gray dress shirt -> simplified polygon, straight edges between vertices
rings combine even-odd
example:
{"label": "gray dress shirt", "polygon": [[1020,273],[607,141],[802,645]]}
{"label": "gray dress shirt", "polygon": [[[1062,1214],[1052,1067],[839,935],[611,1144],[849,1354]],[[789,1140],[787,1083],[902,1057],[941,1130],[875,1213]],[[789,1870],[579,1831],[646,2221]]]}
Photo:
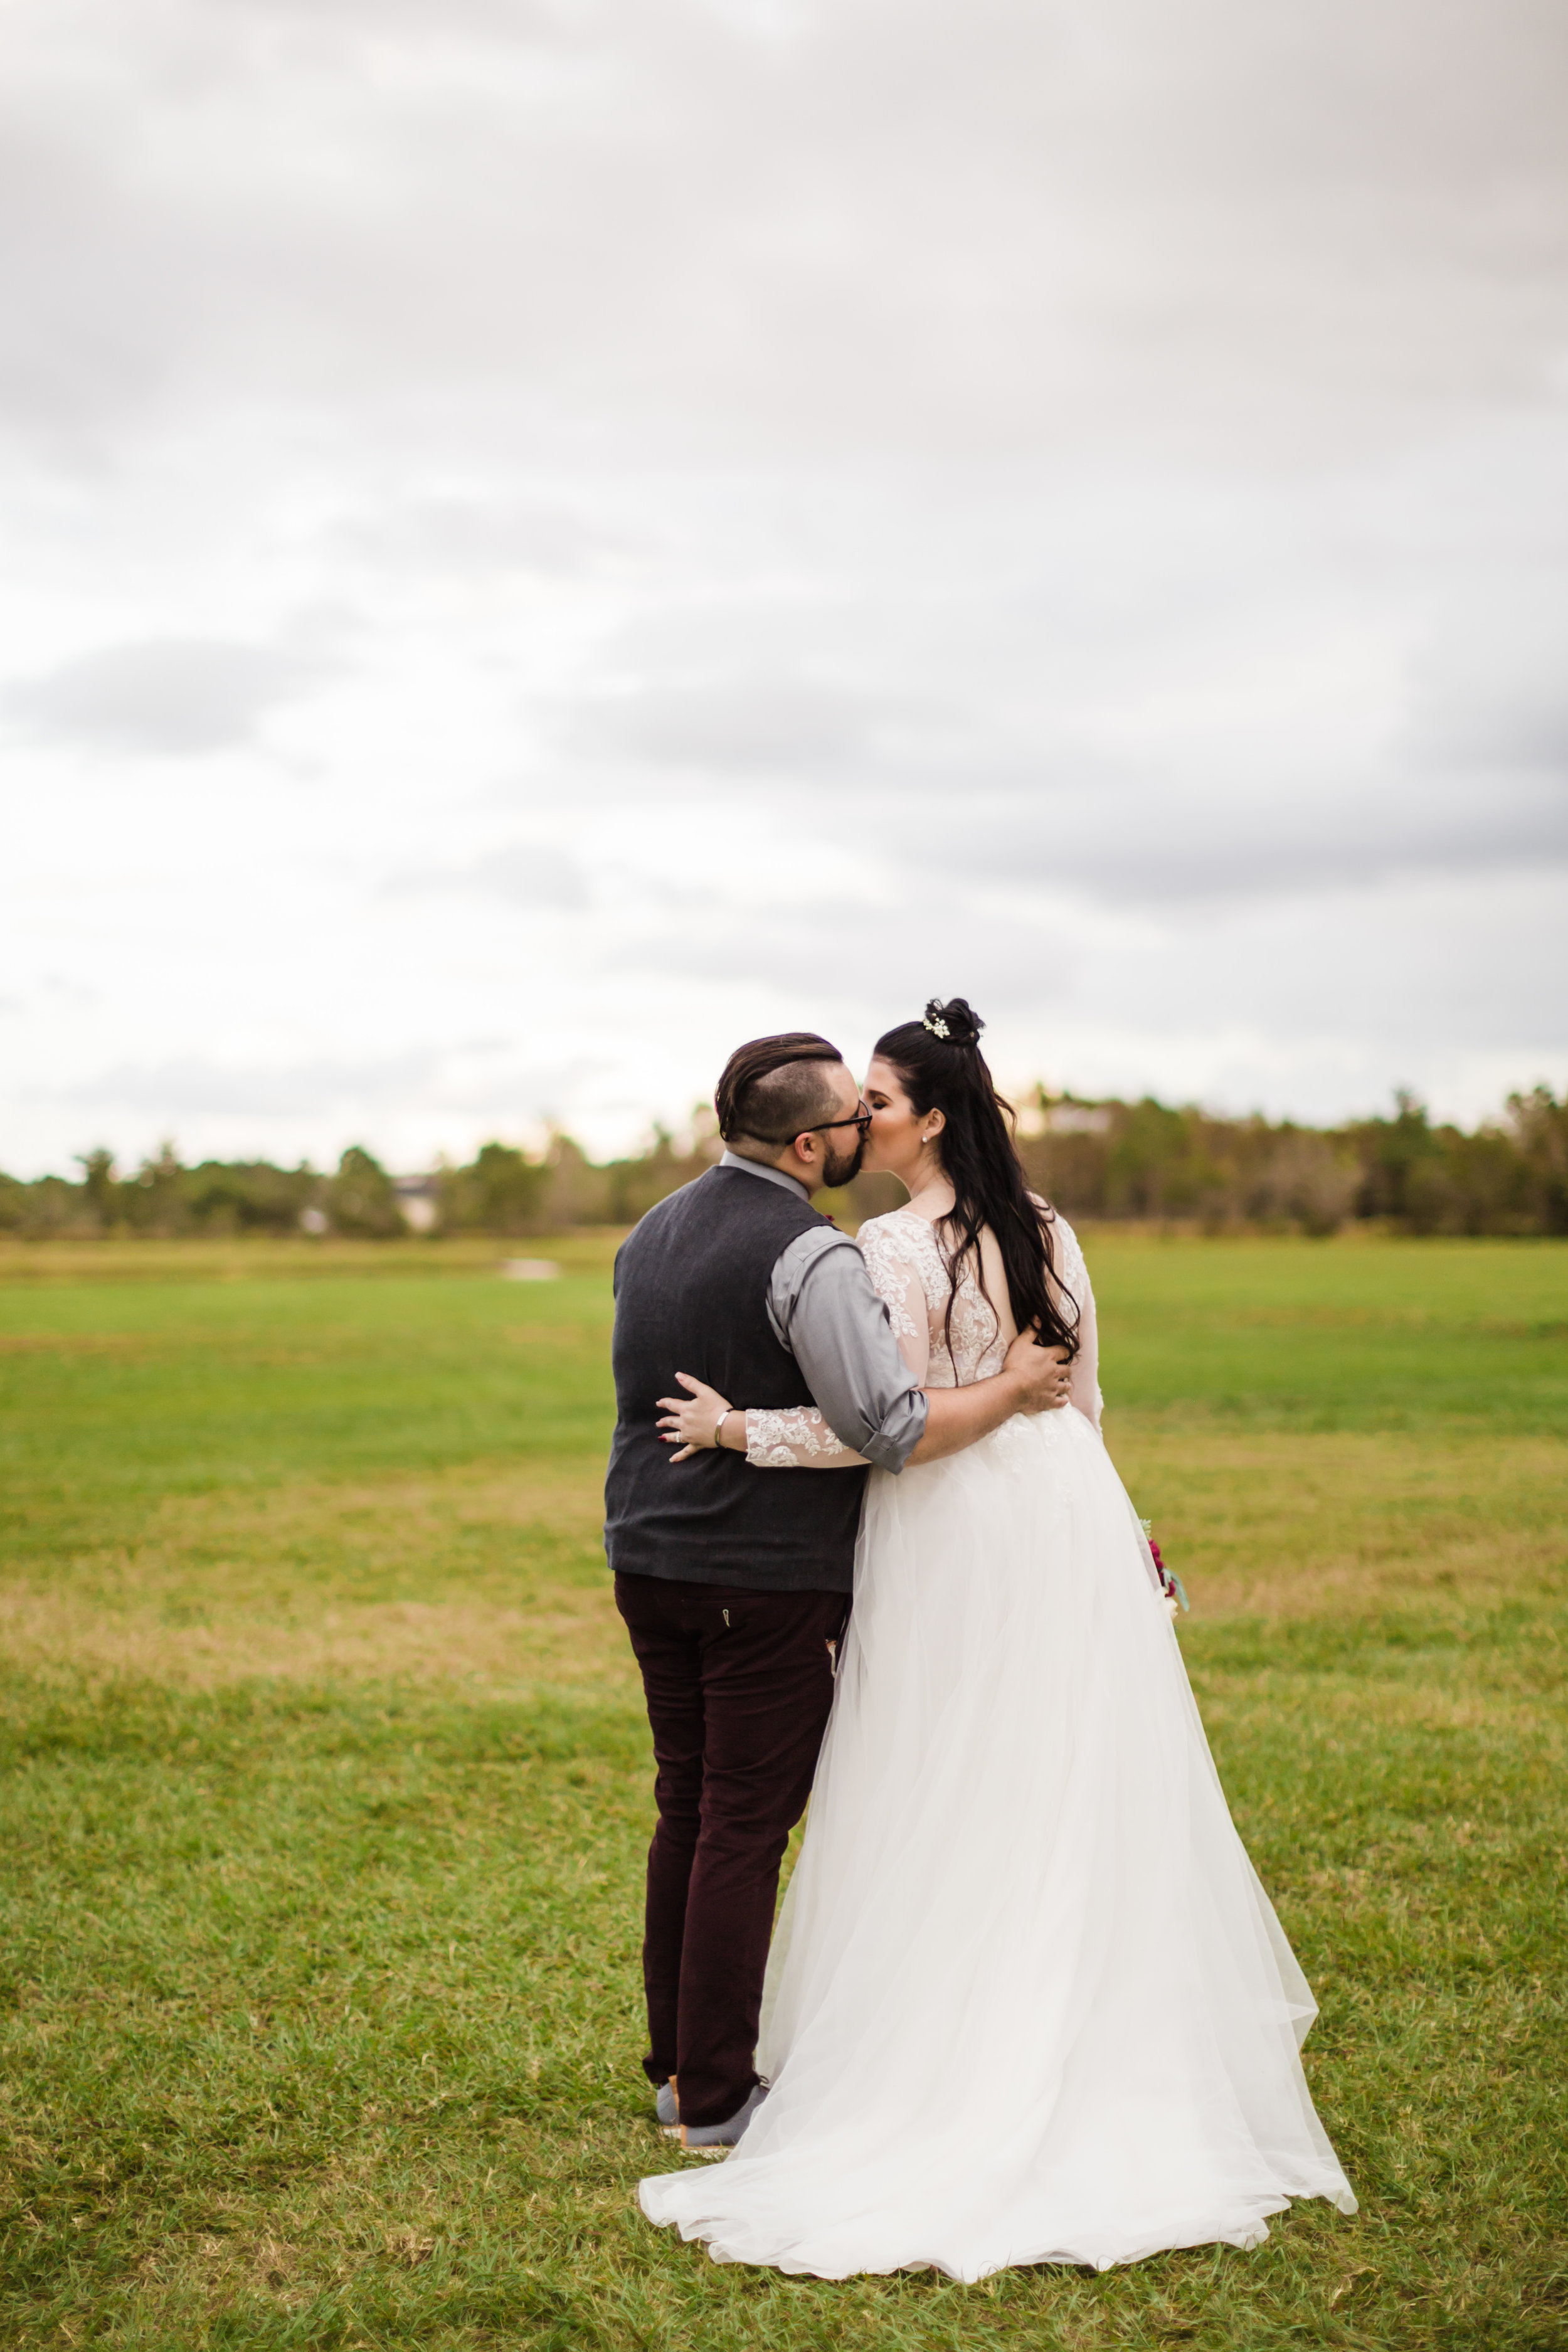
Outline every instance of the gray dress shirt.
{"label": "gray dress shirt", "polygon": [[[770,1280],[766,1312],[775,1338],[794,1356],[826,1420],[840,1441],[876,1466],[900,1473],[926,1428],[928,1403],[922,1389],[913,1384],[891,1328],[887,1308],[872,1285],[863,1257],[851,1237],[829,1225],[809,1229],[787,1245],[775,1262]],[[805,1185],[778,1169],[751,1160],[726,1150],[719,1164],[809,1196]]]}

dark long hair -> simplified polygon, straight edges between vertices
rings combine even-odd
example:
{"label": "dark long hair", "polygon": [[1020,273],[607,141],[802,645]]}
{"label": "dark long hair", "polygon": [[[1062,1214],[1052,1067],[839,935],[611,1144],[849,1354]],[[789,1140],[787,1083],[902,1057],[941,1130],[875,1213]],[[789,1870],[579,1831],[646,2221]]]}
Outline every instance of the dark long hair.
{"label": "dark long hair", "polygon": [[1013,1109],[998,1093],[978,1044],[984,1024],[963,998],[929,1002],[922,1020],[901,1024],[879,1039],[873,1052],[897,1069],[918,1117],[940,1108],[946,1119],[939,1139],[942,1168],[956,1194],[952,1211],[940,1222],[947,1238],[951,1288],[945,1331],[951,1354],[951,1317],[965,1260],[973,1252],[982,1291],[985,1290],[979,1235],[989,1225],[999,1244],[1014,1317],[1021,1332],[1037,1326],[1039,1345],[1062,1345],[1072,1357],[1079,1349],[1077,1304],[1061,1286],[1052,1246],[1053,1211],[1031,1196],[1013,1139]]}

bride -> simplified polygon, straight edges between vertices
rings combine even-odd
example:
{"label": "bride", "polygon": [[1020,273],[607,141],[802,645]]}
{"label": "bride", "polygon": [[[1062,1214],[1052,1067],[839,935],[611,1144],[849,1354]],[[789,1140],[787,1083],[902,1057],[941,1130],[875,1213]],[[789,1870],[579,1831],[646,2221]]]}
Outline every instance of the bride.
{"label": "bride", "polygon": [[[740,2144],[721,2165],[643,2180],[643,2210],[707,2242],[713,2258],[833,2278],[926,2264],[969,2282],[1008,2265],[1053,2261],[1104,2267],[1205,2242],[1254,2247],[1292,2198],[1320,2196],[1353,2213],[1356,2202],[1312,2105],[1298,2054],[1316,2004],[1229,1818],[1146,1543],[1100,1438],[1094,1302],[1079,1246],[1068,1225],[1029,1194],[968,1005],[958,998],[880,1039],[865,1084],[872,1121],[866,1165],[900,1177],[909,1204],[862,1227],[858,1238],[915,1379],[931,1387],[966,1384],[994,1370],[1021,1324],[1075,1351],[1070,1408],[1010,1421],[966,1452],[893,1475],[871,1471],[857,1552],[854,1603],[803,1844],[771,1952],[756,2064],[769,2089]],[[763,1472],[830,1471],[856,1460],[812,1409],[747,1413],[748,1458]],[[700,1445],[727,1401],[691,1382],[667,1433]]]}

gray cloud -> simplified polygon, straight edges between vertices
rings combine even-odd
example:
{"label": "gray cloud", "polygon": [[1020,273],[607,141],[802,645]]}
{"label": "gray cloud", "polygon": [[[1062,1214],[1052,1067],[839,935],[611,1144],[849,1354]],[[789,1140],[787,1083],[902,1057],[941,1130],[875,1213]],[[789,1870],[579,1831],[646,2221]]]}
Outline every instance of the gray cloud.
{"label": "gray cloud", "polygon": [[593,13],[478,6],[427,11],[247,0],[221,15],[178,0],[127,39],[112,0],[34,1],[12,27],[6,215],[15,225],[0,329],[0,385],[15,416],[48,431],[197,396],[218,382],[351,405],[380,384],[574,407],[679,430],[855,445],[1027,445],[1129,424],[1226,443],[1244,416],[1274,440],[1338,432],[1347,410],[1432,411],[1531,392],[1560,339],[1568,147],[1563,137],[1561,17],[1549,0],[1292,0],[1263,11],[1233,0],[1195,0],[1178,15],[1153,0],[1078,1],[824,0],[765,12],[680,0],[611,0]]}
{"label": "gray cloud", "polygon": [[[1492,1102],[1504,1067],[1568,1072],[1563,968],[1568,583],[1568,117],[1560,0],[17,0],[0,96],[0,588],[10,643],[100,648],[15,687],[5,717],[24,822],[8,834],[5,987],[65,962],[100,990],[93,1015],[35,1009],[22,1044],[37,1086],[75,1091],[8,1150],[56,1152],[122,1109],[317,1150],[350,1131],[441,1139],[545,1102],[681,1111],[742,1020],[793,1018],[807,962],[822,1023],[873,1024],[943,987],[972,986],[1019,1058],[1091,1083],[1239,1088],[1331,1109],[1404,1075]],[[287,732],[312,782],[309,829],[258,828],[268,717],[341,663],[329,610],[354,660]],[[527,1005],[530,1035],[563,1040],[554,1075],[502,1048],[444,1057],[410,1040],[474,1033]],[[235,1039],[302,1040],[289,1069],[240,1067]]]}
{"label": "gray cloud", "polygon": [[586,1065],[574,1055],[542,1066],[521,1057],[510,1039],[494,1037],[414,1047],[382,1056],[304,1059],[291,1063],[220,1062],[198,1055],[173,1057],[159,1063],[121,1062],[74,1085],[33,1089],[34,1098],[56,1105],[142,1114],[159,1120],[221,1117],[265,1124],[315,1119],[325,1114],[342,1119],[385,1118],[413,1100],[436,1100],[451,1112],[503,1114],[515,1119],[536,1118],[575,1082]]}
{"label": "gray cloud", "polygon": [[828,680],[768,671],[631,686],[582,701],[573,709],[564,733],[576,749],[721,778],[776,774],[819,776],[861,769],[873,757],[877,707],[870,696]]}
{"label": "gray cloud", "polygon": [[1465,628],[1451,628],[1417,660],[1412,680],[1413,709],[1407,739],[1408,755],[1425,765],[1469,770],[1485,778],[1527,778],[1553,793],[1558,809],[1568,814],[1568,592],[1542,597],[1540,583],[1536,593],[1548,609],[1504,617],[1501,627],[1488,628],[1472,615]]}
{"label": "gray cloud", "polygon": [[322,663],[300,649],[213,638],[169,636],[101,647],[6,689],[0,704],[20,726],[40,736],[117,751],[191,756],[247,743],[270,710],[309,690],[322,674]]}
{"label": "gray cloud", "polygon": [[1400,1078],[1439,1088],[1463,1058],[1506,1066],[1474,1108],[1496,1108],[1504,1087],[1542,1076],[1563,1085],[1562,1003],[1568,995],[1568,928],[1542,921],[1546,898],[1538,884],[1427,876],[1380,892],[1330,889],[1270,907],[1239,899],[1210,908],[1179,901],[1096,915],[1063,894],[1029,901],[930,877],[898,907],[826,896],[816,904],[739,906],[717,896],[681,923],[625,943],[617,954],[625,971],[713,991],[741,973],[771,986],[776,1018],[824,1028],[855,1061],[882,1029],[916,1013],[931,994],[965,993],[990,1022],[994,1065],[1012,1082],[1041,1076],[1087,1087],[1142,1090],[1157,1061],[1162,1092],[1246,1108],[1258,1104],[1321,1118],[1384,1102]]}
{"label": "gray cloud", "polygon": [[631,551],[637,543],[621,531],[610,531],[567,506],[500,494],[432,495],[393,504],[343,524],[340,535],[344,547],[374,562],[426,575],[449,573],[470,577],[514,572],[556,576],[578,576],[599,563]]}
{"label": "gray cloud", "polygon": [[442,897],[491,901],[518,909],[580,910],[589,903],[587,879],[578,860],[550,844],[518,843],[505,845],[459,866],[428,867],[395,875],[384,885],[385,896],[395,898]]}
{"label": "gray cloud", "polygon": [[289,1065],[221,1064],[195,1055],[147,1064],[120,1063],[70,1087],[37,1090],[57,1103],[100,1106],[174,1118],[189,1114],[233,1114],[262,1119],[391,1106],[410,1093],[425,1091],[439,1075],[447,1057],[439,1048],[414,1049],[376,1060],[310,1060]]}
{"label": "gray cloud", "polygon": [[1568,880],[1568,795],[1555,781],[1528,777],[1499,781],[1447,777],[1334,782],[1260,778],[1249,793],[1221,794],[1142,781],[1089,789],[1052,788],[1005,799],[977,792],[964,805],[962,821],[917,829],[883,828],[890,850],[917,873],[939,872],[1000,887],[1083,884],[1102,902],[1137,904],[1292,898],[1426,874],[1472,875],[1558,867]]}
{"label": "gray cloud", "polygon": [[[1568,720],[1561,635],[1538,613],[1533,630],[1489,635],[1484,614],[1473,610],[1419,645],[1384,689],[1386,710],[1360,719],[1361,743],[1305,750],[1288,731],[1249,730],[1238,742],[1231,712],[1252,690],[1244,672],[1226,683],[1205,737],[1142,719],[1139,705],[1168,697],[1165,648],[1123,659],[1113,715],[1124,739],[1132,721],[1141,746],[1106,736],[1098,691],[1085,699],[1068,660],[1033,679],[1014,673],[994,698],[956,619],[946,646],[947,675],[933,685],[917,637],[887,643],[899,614],[883,613],[882,640],[856,686],[838,684],[825,668],[761,669],[740,650],[731,667],[680,678],[689,653],[678,636],[664,647],[669,683],[587,689],[558,738],[611,791],[639,766],[651,781],[669,771],[742,798],[784,784],[826,792],[847,811],[881,869],[920,888],[932,873],[1003,888],[1078,886],[1103,902],[1210,901],[1289,896],[1414,876],[1568,868]],[[814,620],[825,637],[837,619],[829,604]]]}

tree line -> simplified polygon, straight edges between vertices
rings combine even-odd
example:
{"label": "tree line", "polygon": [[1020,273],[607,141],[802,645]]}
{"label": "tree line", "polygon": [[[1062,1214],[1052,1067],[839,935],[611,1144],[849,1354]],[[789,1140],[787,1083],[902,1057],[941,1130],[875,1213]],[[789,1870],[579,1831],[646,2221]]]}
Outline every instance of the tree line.
{"label": "tree line", "polygon": [[[1036,1093],[1020,1109],[1018,1146],[1033,1186],[1074,1219],[1182,1223],[1208,1231],[1249,1228],[1327,1235],[1357,1220],[1417,1234],[1568,1234],[1568,1103],[1544,1087],[1510,1097],[1502,1115],[1470,1130],[1433,1121],[1420,1101],[1402,1092],[1391,1113],[1328,1129],[1213,1115],[1196,1108]],[[521,1236],[592,1224],[626,1225],[718,1157],[711,1111],[703,1109],[683,1144],[661,1129],[639,1155],[595,1164],[568,1135],[556,1135],[538,1155],[491,1140],[466,1165],[441,1164],[426,1179],[395,1178],[363,1146],[345,1150],[332,1172],[254,1161],[182,1163],[173,1145],[125,1173],[106,1148],[79,1155],[77,1177],[48,1175],[26,1182],[0,1173],[0,1232],[25,1239],[107,1235],[338,1234],[386,1240],[416,1231]],[[848,1224],[894,1205],[903,1195],[892,1179],[861,1176],[834,1204]]]}

